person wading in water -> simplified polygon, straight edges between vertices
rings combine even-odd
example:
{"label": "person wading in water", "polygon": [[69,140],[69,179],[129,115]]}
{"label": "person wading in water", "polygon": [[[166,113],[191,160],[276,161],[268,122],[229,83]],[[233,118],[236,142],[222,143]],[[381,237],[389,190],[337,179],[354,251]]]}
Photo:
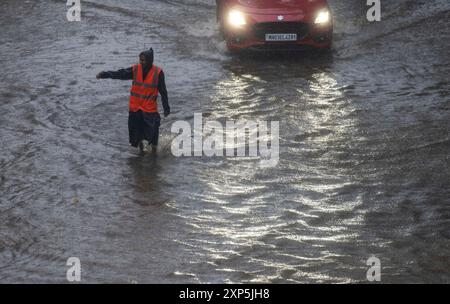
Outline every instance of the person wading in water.
{"label": "person wading in water", "polygon": [[166,88],[164,74],[161,68],[153,65],[154,56],[153,49],[148,50],[140,53],[139,58],[139,63],[129,68],[116,71],[104,71],[97,74],[96,79],[108,79],[133,80],[130,94],[129,113],[128,124],[130,144],[134,147],[138,147],[142,152],[149,152],[151,146],[151,153],[156,154],[158,142],[160,122],[161,118],[158,111],[157,101],[158,93],[161,95],[164,112],[164,117],[167,117],[170,113],[167,90]]}

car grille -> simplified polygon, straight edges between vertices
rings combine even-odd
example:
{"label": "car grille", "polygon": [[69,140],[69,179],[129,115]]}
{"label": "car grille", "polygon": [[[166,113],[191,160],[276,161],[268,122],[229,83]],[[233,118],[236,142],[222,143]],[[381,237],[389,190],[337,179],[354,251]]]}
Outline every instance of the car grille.
{"label": "car grille", "polygon": [[297,40],[301,40],[306,37],[308,33],[309,27],[308,29],[308,24],[299,22],[269,22],[265,23],[259,23],[254,25],[253,30],[255,37],[259,40],[265,40],[265,34],[297,34]]}

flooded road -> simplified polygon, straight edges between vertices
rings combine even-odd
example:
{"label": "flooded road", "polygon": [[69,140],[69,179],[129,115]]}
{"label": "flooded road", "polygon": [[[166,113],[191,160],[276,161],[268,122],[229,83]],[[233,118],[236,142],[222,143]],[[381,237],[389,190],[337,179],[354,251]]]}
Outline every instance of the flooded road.
{"label": "flooded road", "polygon": [[[180,0],[82,1],[82,21],[69,23],[66,18],[66,1],[1,0],[0,9],[0,131],[1,145],[0,166],[0,283],[66,283],[67,258],[78,257],[81,261],[83,283],[339,283],[366,282],[367,259],[373,255],[381,260],[383,283],[450,283],[450,50],[450,3],[446,0],[414,1],[383,1],[382,22],[367,23],[365,0],[329,1],[335,17],[333,54],[317,56],[308,53],[295,56],[230,56],[215,24],[215,8],[213,0]],[[275,168],[259,168],[257,160],[197,157],[174,157],[171,153],[171,124],[177,120],[192,121],[195,112],[217,121],[245,119],[280,122],[280,162]],[[159,157],[141,157],[128,143],[127,122],[130,81],[95,80],[97,72],[129,67],[136,62],[139,52],[151,46],[155,49],[155,63],[164,69],[173,114],[162,121]]]}

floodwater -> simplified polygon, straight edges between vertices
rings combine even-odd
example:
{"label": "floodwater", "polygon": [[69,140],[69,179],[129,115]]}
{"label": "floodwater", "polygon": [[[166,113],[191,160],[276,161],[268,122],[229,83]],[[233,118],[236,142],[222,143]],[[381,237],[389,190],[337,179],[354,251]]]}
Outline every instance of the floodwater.
{"label": "floodwater", "polygon": [[[68,257],[80,258],[83,283],[339,283],[366,282],[367,260],[371,255],[380,259],[382,283],[450,283],[450,50],[450,2],[446,0],[414,0],[382,1],[382,22],[367,23],[365,0],[329,1],[335,16],[334,46],[331,55],[302,54],[295,56],[233,56],[228,53],[215,22],[215,8],[213,0],[180,0],[82,1],[82,22],[67,22],[65,1],[2,0],[0,4],[0,146],[0,283],[65,283]],[[275,168],[260,168],[258,159],[210,157],[174,157],[171,152],[171,124],[179,119],[191,122],[196,111],[209,120],[247,120],[280,121],[280,161]],[[173,114],[162,121],[159,157],[143,157],[128,145],[127,120],[129,81],[95,80],[98,71],[125,68],[136,62],[138,53],[151,45],[155,50],[155,63],[164,69]]]}

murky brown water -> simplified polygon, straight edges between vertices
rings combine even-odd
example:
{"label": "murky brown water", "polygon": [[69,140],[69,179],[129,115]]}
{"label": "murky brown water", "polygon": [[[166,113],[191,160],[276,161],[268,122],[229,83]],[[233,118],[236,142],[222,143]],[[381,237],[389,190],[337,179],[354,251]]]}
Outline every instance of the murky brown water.
{"label": "murky brown water", "polygon": [[[450,171],[450,77],[450,3],[446,0],[418,1],[383,1],[383,21],[374,25],[366,22],[364,1],[329,1],[335,16],[335,45],[331,56],[229,56],[216,28],[213,1],[202,0],[146,1],[82,1],[82,22],[70,23],[66,20],[66,1],[0,1],[0,136],[1,140],[0,253],[0,282],[66,282],[67,258],[80,257],[83,282],[197,283],[250,282],[366,282],[366,260],[373,254],[381,260],[383,283],[450,282]],[[192,120],[194,112],[203,112],[210,119],[280,120],[280,163],[276,168],[262,169],[254,161],[219,158],[174,158],[170,152],[170,125],[176,120]],[[137,53],[150,45],[156,50],[156,63],[164,68],[173,115],[163,121],[160,156],[156,159],[142,157],[128,146],[127,113],[129,82],[95,80],[96,72],[128,67],[137,60]]]}

